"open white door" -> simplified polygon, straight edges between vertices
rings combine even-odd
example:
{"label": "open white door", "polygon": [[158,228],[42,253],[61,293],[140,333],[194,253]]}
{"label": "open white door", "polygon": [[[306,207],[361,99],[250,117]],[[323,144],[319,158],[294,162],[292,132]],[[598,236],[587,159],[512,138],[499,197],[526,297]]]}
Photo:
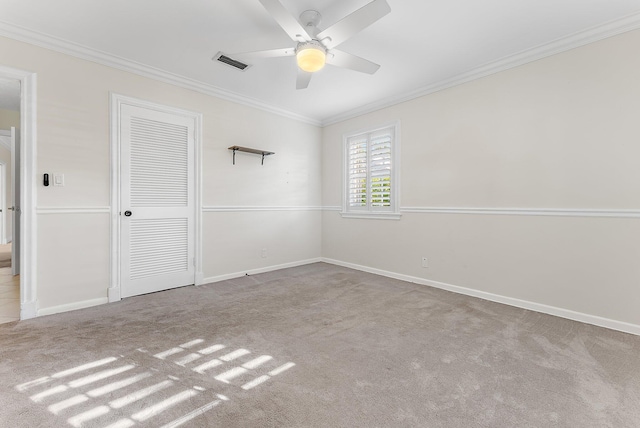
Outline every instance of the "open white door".
{"label": "open white door", "polygon": [[11,155],[12,195],[12,207],[10,209],[12,213],[12,255],[11,259],[12,273],[14,275],[20,274],[20,228],[21,220],[20,193],[21,189],[20,176],[20,154],[19,131],[15,128],[11,126]]}
{"label": "open white door", "polygon": [[0,244],[4,245],[12,241],[11,227],[12,219],[11,217],[12,213],[11,207],[12,207],[11,193],[13,190],[11,183],[11,177],[9,176],[11,168],[11,143],[12,139],[10,130],[0,130],[0,151],[2,147],[9,153],[8,160],[4,163],[0,163],[0,218],[1,222],[0,239]]}
{"label": "open white door", "polygon": [[126,297],[174,288],[195,283],[195,228],[195,173],[194,168],[195,122],[193,118],[125,104],[121,108],[120,130],[121,188],[120,214],[121,234],[121,296]]}
{"label": "open white door", "polygon": [[[7,177],[6,176],[6,166],[4,163],[0,163],[0,228],[0,244],[4,245],[8,243],[7,230],[7,216],[8,208],[6,203],[7,193],[11,189],[7,189],[6,184]],[[0,134],[0,140],[2,137]]]}

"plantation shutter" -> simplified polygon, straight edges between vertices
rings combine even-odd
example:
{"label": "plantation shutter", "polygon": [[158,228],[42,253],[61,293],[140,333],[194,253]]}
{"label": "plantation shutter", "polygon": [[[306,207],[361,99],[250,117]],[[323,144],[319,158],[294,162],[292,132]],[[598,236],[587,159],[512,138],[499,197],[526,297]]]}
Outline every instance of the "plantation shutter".
{"label": "plantation shutter", "polygon": [[393,128],[386,128],[370,133],[362,134],[348,138],[347,143],[347,208],[354,211],[387,211],[392,209],[392,160]]}
{"label": "plantation shutter", "polygon": [[358,207],[367,208],[368,156],[367,136],[353,138],[349,143],[348,154],[349,159],[348,172],[349,177],[348,201],[349,206],[353,208]]}
{"label": "plantation shutter", "polygon": [[388,129],[371,135],[369,157],[371,206],[377,209],[391,206],[391,135]]}

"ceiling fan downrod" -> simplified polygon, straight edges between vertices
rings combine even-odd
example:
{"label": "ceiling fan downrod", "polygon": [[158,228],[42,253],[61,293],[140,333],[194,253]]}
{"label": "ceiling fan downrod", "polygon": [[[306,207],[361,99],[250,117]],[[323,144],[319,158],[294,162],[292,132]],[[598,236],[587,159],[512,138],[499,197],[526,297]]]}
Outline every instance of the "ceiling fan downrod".
{"label": "ceiling fan downrod", "polygon": [[322,17],[318,11],[314,10],[306,10],[300,14],[300,23],[302,23],[309,35],[315,38],[319,32],[318,25],[320,24]]}

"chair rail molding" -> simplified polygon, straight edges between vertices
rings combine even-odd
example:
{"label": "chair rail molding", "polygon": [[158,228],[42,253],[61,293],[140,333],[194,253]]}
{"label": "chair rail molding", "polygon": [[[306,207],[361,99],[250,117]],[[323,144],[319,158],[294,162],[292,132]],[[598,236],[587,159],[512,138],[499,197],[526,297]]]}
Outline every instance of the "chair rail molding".
{"label": "chair rail molding", "polygon": [[37,207],[35,212],[39,215],[56,214],[86,214],[103,213],[107,213],[107,214],[111,212],[111,207],[107,206],[86,206],[82,207]]}
{"label": "chair rail molding", "polygon": [[[640,209],[601,209],[579,208],[511,208],[489,207],[426,207],[401,207],[399,212],[413,214],[445,214],[478,215],[499,215],[522,216],[549,216],[572,217],[589,217],[612,218],[640,218]],[[322,210],[327,212],[336,211],[341,211],[341,207],[337,206],[323,206]]]}
{"label": "chair rail molding", "polygon": [[601,217],[624,218],[640,218],[640,210],[613,209],[565,208],[516,208],[482,207],[402,207],[400,212],[409,213],[442,214],[462,214],[485,215],[506,215],[529,216],[554,216],[577,217]]}
{"label": "chair rail molding", "polygon": [[320,211],[324,209],[322,206],[202,206],[202,212],[250,212],[273,211]]}

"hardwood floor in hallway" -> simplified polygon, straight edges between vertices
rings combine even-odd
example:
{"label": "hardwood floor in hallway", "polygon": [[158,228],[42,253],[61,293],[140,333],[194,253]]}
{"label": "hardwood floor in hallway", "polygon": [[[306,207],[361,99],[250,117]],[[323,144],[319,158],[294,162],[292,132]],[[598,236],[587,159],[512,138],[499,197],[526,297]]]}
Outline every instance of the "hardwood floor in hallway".
{"label": "hardwood floor in hallway", "polygon": [[8,254],[9,266],[6,266],[0,267],[0,323],[5,323],[19,320],[20,308],[20,290],[19,275],[13,276],[11,270],[10,262],[11,258],[11,244],[0,245],[0,258],[7,258],[2,256]]}

